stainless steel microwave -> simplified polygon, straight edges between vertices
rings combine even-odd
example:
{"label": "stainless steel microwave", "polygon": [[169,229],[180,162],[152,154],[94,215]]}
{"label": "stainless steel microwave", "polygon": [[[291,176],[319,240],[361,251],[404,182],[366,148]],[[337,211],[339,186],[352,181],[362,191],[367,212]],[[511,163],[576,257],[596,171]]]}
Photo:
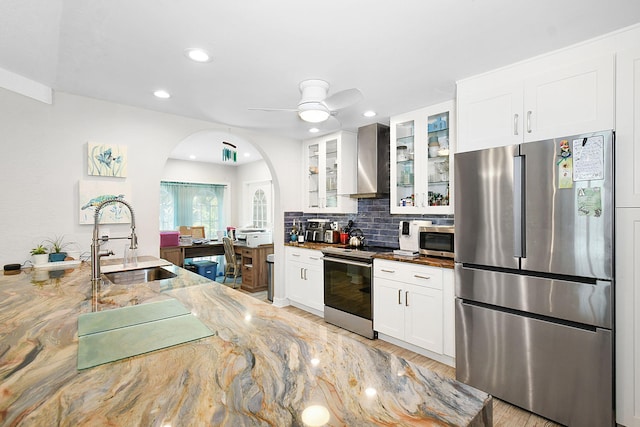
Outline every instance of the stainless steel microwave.
{"label": "stainless steel microwave", "polygon": [[430,226],[423,226],[419,227],[419,250],[422,255],[434,256],[450,258],[454,258],[454,226],[432,225]]}

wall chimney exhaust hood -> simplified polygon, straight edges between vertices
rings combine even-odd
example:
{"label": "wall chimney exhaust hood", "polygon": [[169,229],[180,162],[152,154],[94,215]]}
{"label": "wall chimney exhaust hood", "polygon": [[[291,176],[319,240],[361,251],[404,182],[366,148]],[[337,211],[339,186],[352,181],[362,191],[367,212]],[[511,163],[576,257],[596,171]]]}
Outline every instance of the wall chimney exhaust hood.
{"label": "wall chimney exhaust hood", "polygon": [[375,123],[370,125],[364,126],[358,129],[357,136],[357,189],[355,194],[351,194],[351,198],[373,198],[382,197],[389,194],[390,186],[390,128],[384,124]]}

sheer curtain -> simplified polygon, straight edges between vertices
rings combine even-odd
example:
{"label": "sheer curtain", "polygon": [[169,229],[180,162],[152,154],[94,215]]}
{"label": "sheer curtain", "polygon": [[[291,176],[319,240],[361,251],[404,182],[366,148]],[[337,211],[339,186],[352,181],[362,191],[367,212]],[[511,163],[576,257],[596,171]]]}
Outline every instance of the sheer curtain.
{"label": "sheer curtain", "polygon": [[225,185],[162,181],[160,188],[160,230],[176,230],[180,226],[205,226],[205,237],[216,237],[219,231],[225,231],[224,202]]}

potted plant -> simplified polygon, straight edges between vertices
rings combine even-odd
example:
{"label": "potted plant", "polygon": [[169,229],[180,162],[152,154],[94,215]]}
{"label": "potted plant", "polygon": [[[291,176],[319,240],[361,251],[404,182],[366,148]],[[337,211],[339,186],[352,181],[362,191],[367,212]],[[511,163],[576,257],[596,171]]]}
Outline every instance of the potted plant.
{"label": "potted plant", "polygon": [[64,242],[64,236],[55,236],[54,238],[46,240],[50,244],[49,251],[49,261],[54,262],[63,261],[67,255],[64,249],[69,246],[72,242]]}
{"label": "potted plant", "polygon": [[46,248],[43,243],[40,243],[30,251],[32,257],[32,261],[33,265],[38,265],[46,263],[48,260],[48,252]]}

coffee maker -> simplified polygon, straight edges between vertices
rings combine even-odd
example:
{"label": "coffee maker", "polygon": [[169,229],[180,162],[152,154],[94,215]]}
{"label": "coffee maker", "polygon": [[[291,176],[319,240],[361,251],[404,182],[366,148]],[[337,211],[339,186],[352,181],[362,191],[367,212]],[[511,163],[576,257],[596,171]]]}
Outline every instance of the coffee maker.
{"label": "coffee maker", "polygon": [[309,219],[307,221],[306,228],[304,236],[307,242],[324,242],[325,232],[329,227],[330,221],[327,219]]}

